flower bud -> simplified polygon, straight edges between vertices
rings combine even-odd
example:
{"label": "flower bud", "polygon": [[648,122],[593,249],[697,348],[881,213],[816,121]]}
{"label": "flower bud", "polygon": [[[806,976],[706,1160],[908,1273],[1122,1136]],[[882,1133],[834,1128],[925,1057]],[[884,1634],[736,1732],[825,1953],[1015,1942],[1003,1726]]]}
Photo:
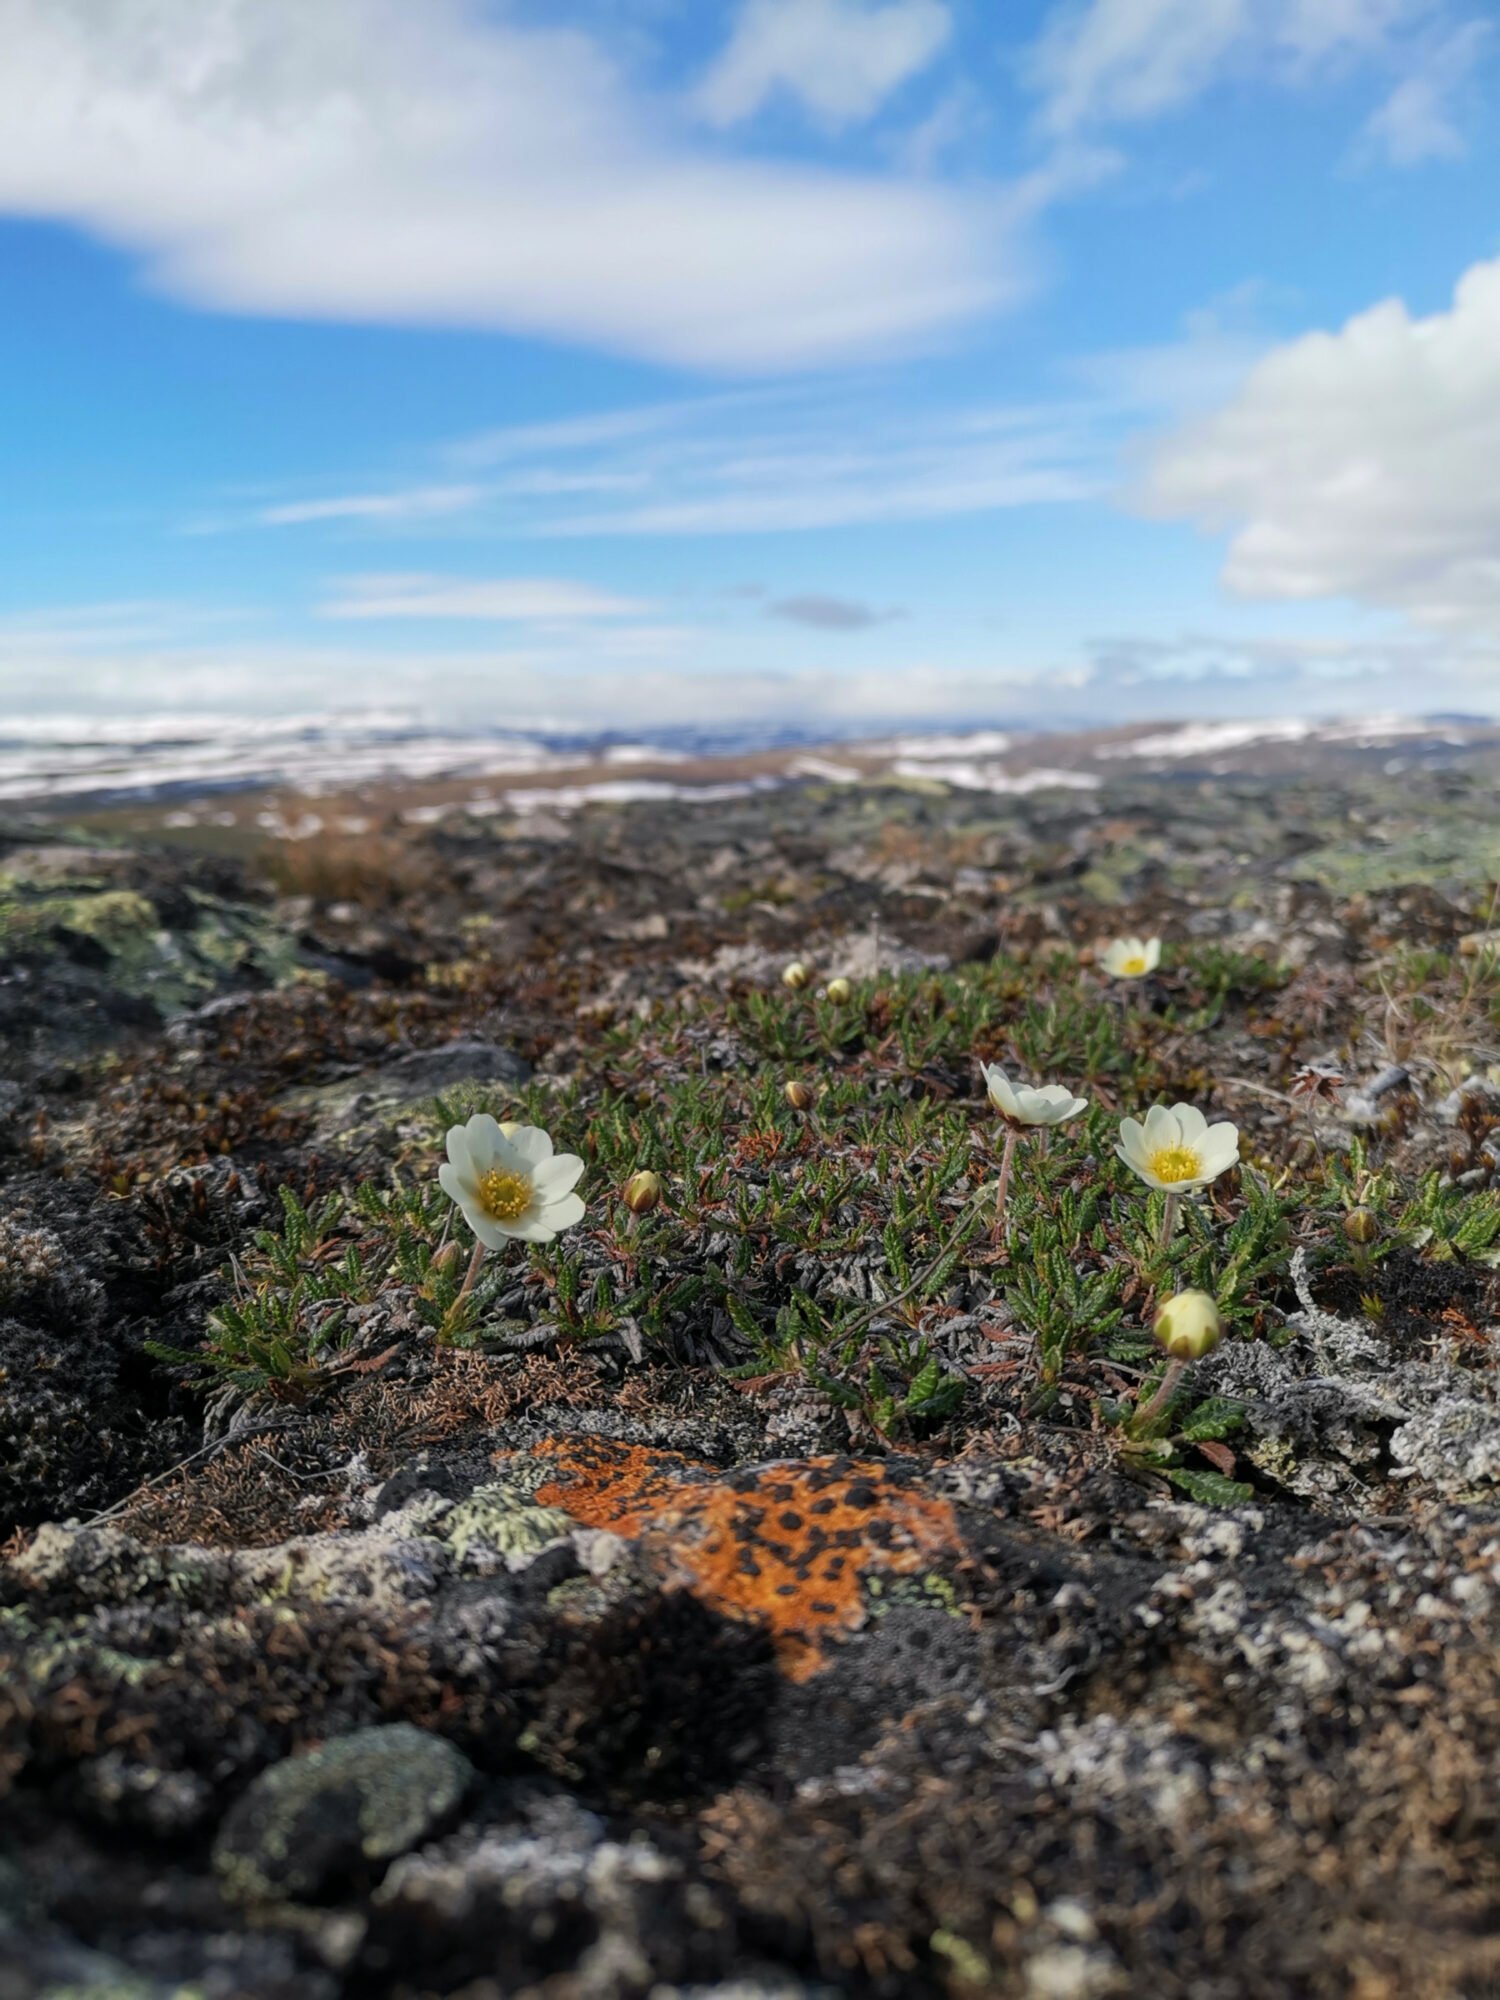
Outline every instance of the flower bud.
{"label": "flower bud", "polygon": [[1167,1354],[1178,1360],[1193,1361],[1202,1359],[1220,1343],[1224,1324],[1213,1297],[1200,1290],[1186,1290],[1167,1300],[1156,1314],[1153,1326],[1154,1338]]}
{"label": "flower bud", "polygon": [[852,997],[852,986],[847,978],[840,976],[829,980],[826,990],[827,998],[836,1003],[843,1004]]}
{"label": "flower bud", "polygon": [[798,1079],[791,1079],[784,1085],[784,1095],[789,1105],[798,1112],[807,1112],[814,1104],[814,1093],[810,1085]]}
{"label": "flower bud", "polygon": [[626,1205],[634,1215],[643,1215],[649,1213],[657,1207],[661,1198],[662,1184],[658,1175],[650,1170],[641,1170],[631,1176],[624,1186],[622,1197]]}
{"label": "flower bud", "polygon": [[1353,1244],[1365,1246],[1373,1242],[1378,1232],[1378,1223],[1374,1212],[1366,1206],[1359,1206],[1347,1212],[1343,1219],[1342,1228],[1347,1239]]}
{"label": "flower bud", "polygon": [[782,983],[793,991],[801,990],[809,984],[810,974],[807,967],[802,961],[793,961],[784,968],[781,975]]}

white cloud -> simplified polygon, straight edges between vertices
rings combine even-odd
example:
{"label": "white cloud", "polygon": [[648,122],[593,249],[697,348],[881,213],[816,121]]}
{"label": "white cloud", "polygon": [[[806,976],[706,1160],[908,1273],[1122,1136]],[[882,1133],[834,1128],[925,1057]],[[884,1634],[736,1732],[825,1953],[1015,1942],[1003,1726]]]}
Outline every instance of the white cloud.
{"label": "white cloud", "polygon": [[888,0],[869,6],[861,0],[745,0],[733,34],[694,96],[697,110],[710,123],[725,128],[752,116],[778,91],[786,91],[826,123],[837,126],[869,118],[897,87],[929,66],[951,34],[950,10],[938,0]]}
{"label": "white cloud", "polygon": [[908,348],[1005,298],[1010,290],[1009,217],[992,203],[908,180],[730,158],[697,144],[668,107],[634,97],[595,41],[576,31],[531,28],[455,0],[0,0],[0,212],[69,222],[132,252],[155,287],[209,309],[312,318],[504,328],[715,370],[776,371]]}
{"label": "white cloud", "polygon": [[1500,265],[1500,260],[1473,265],[1458,284],[1450,310],[1414,319],[1401,301],[1391,299],[1355,317],[1336,333],[1311,333],[1262,358],[1226,407],[1186,426],[1156,449],[1140,493],[1147,510],[1233,533],[1224,574],[1229,587],[1248,597],[1293,599],[1346,598],[1407,613],[1424,625],[1494,641],[1500,633]]}
{"label": "white cloud", "polygon": [[1300,81],[1328,64],[1382,51],[1395,29],[1427,12],[1432,0],[1085,0],[1056,11],[1029,56],[1029,81],[1043,99],[1043,121],[1055,133],[1072,133],[1093,125],[1144,121],[1181,106],[1231,75],[1265,74]]}
{"label": "white cloud", "polygon": [[1495,31],[1490,23],[1475,18],[1433,44],[1410,74],[1406,75],[1366,123],[1361,136],[1360,151],[1399,167],[1461,157],[1466,151],[1458,104],[1476,69],[1492,45]]}
{"label": "white cloud", "polygon": [[458,619],[500,621],[561,621],[638,616],[650,608],[639,601],[601,591],[593,586],[565,579],[515,578],[476,581],[419,574],[378,574],[341,578],[338,594],[320,608],[324,617],[354,619]]}
{"label": "white cloud", "polygon": [[358,494],[272,505],[261,509],[255,518],[266,525],[294,525],[334,520],[405,521],[436,517],[466,510],[481,501],[484,489],[474,485],[426,486],[402,491]]}

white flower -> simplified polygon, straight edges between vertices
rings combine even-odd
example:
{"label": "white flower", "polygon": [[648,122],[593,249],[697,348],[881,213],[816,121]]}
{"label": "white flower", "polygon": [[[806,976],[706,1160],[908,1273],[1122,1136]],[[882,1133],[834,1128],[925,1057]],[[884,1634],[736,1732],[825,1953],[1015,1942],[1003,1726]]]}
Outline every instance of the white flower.
{"label": "white flower", "polygon": [[1181,1102],[1170,1109],[1162,1105],[1151,1106],[1143,1123],[1131,1118],[1122,1119],[1117,1154],[1148,1185],[1173,1193],[1191,1192],[1205,1187],[1238,1161],[1239,1137],[1237,1126],[1227,1121],[1209,1125],[1202,1111]]}
{"label": "white flower", "polygon": [[1064,1086],[1048,1085],[1035,1088],[1012,1084],[998,1065],[981,1065],[991,1105],[1007,1123],[1014,1126],[1054,1126],[1064,1123],[1088,1108],[1088,1100],[1075,1096]]}
{"label": "white flower", "polygon": [[490,1250],[500,1250],[508,1238],[544,1243],[583,1218],[585,1203],[571,1191],[584,1170],[583,1160],[571,1154],[555,1155],[550,1136],[538,1127],[512,1123],[502,1124],[483,1112],[446,1133],[447,1162],[438,1169],[442,1190],[458,1205],[475,1236]]}
{"label": "white flower", "polygon": [[1124,937],[1109,943],[1101,962],[1104,971],[1115,978],[1138,978],[1150,974],[1160,965],[1161,943],[1159,938],[1143,939],[1136,937]]}

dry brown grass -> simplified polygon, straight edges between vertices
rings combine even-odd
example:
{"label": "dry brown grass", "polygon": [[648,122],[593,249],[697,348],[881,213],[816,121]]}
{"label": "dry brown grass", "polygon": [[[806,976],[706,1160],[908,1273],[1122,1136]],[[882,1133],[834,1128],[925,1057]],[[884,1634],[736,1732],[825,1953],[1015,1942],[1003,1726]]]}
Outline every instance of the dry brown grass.
{"label": "dry brown grass", "polygon": [[372,910],[392,909],[423,886],[424,865],[410,842],[393,833],[373,831],[358,835],[325,831],[305,839],[269,841],[260,856],[260,867],[281,894],[311,897],[318,904],[348,903]]}

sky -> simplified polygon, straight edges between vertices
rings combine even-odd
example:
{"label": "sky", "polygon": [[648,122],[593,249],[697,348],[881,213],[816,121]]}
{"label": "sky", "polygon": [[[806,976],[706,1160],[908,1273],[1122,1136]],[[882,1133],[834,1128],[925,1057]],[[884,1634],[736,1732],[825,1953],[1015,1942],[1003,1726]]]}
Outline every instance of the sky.
{"label": "sky", "polygon": [[1388,711],[1500,714],[1500,7],[1495,0],[0,0],[0,732],[7,717],[399,711],[441,726],[648,729],[675,722],[841,731],[925,722],[1090,724],[1148,718]]}

